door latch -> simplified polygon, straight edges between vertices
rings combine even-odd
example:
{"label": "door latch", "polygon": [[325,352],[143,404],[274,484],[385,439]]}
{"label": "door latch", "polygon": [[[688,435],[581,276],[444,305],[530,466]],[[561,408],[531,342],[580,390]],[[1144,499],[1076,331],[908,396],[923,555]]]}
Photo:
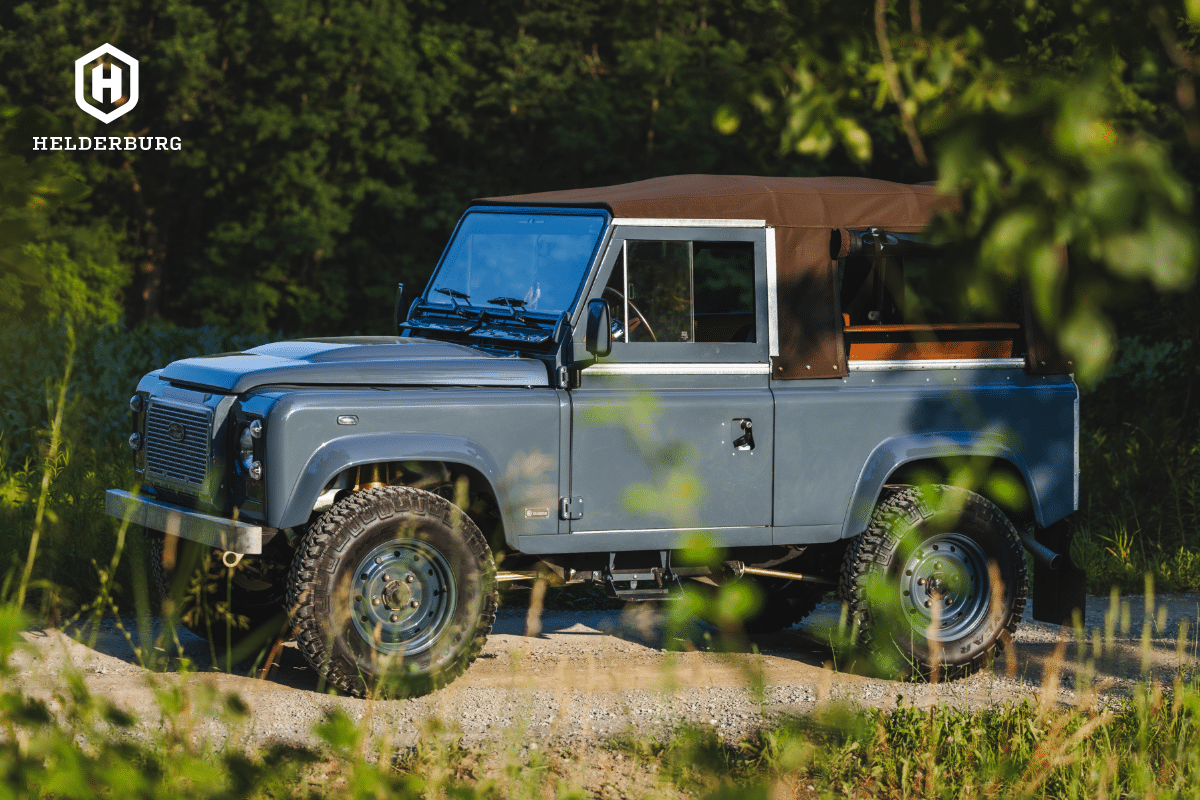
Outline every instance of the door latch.
{"label": "door latch", "polygon": [[732,422],[735,432],[739,427],[743,434],[732,442],[733,446],[736,450],[745,451],[753,450],[755,446],[752,431],[752,419],[734,419]]}
{"label": "door latch", "polygon": [[582,497],[565,497],[560,497],[560,519],[565,520],[577,520],[582,519],[584,506]]}

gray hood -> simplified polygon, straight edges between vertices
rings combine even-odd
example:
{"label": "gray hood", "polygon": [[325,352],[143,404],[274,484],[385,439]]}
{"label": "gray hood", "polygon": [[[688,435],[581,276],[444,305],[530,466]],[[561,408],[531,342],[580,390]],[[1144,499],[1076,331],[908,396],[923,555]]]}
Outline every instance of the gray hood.
{"label": "gray hood", "polygon": [[417,338],[385,337],[345,337],[324,339],[307,339],[267,344],[246,351],[191,358],[170,363],[161,373],[162,379],[217,391],[238,394],[263,385],[332,385],[404,386],[427,385],[484,386],[548,386],[546,365],[534,359],[495,357],[469,347]]}

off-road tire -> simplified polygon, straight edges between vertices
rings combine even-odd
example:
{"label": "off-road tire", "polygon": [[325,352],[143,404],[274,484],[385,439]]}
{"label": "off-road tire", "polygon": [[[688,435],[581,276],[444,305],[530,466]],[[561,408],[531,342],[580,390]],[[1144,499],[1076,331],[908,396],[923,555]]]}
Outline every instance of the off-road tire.
{"label": "off-road tire", "polygon": [[495,567],[489,546],[475,523],[451,502],[426,490],[389,486],[355,493],[339,502],[312,525],[298,548],[288,585],[288,603],[298,645],[310,664],[334,687],[348,694],[392,697],[424,695],[454,680],[478,656],[494,623],[498,601]]}
{"label": "off-road tire", "polygon": [[[291,554],[284,538],[268,543],[264,556],[246,556],[233,568],[224,566],[218,549],[175,537],[173,552],[168,552],[166,534],[147,530],[151,577],[160,601],[169,602],[170,615],[195,635],[209,640],[219,648],[235,647],[251,639],[257,644],[267,644],[284,629],[287,619],[285,612],[287,572]],[[192,572],[185,581],[180,572],[180,564],[189,564]]]}
{"label": "off-road tire", "polygon": [[[991,502],[972,492],[948,486],[902,488],[888,493],[874,509],[868,528],[853,541],[844,562],[839,593],[848,605],[860,648],[879,672],[891,677],[918,676],[951,679],[969,675],[992,661],[1015,631],[1026,603],[1027,583],[1024,553],[1018,533],[1008,518]],[[934,641],[930,642],[934,608],[938,611],[939,624]]]}

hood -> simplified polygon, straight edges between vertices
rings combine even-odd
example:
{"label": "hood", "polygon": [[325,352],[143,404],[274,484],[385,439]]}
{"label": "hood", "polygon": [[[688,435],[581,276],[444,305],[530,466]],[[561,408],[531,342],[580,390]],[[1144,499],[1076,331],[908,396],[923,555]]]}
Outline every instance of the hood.
{"label": "hood", "polygon": [[364,385],[369,386],[548,386],[546,365],[534,359],[496,357],[466,346],[415,338],[389,337],[344,337],[323,339],[307,339],[267,344],[246,351],[191,358],[174,362],[161,371],[161,379],[216,391],[238,394],[261,386],[282,384],[328,386]]}

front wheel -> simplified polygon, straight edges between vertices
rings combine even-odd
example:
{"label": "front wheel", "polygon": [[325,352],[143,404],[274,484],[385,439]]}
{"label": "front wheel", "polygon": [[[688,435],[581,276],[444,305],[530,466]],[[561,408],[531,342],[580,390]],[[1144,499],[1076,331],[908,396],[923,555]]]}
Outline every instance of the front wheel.
{"label": "front wheel", "polygon": [[994,658],[1017,627],[1026,601],[1027,583],[1024,553],[1017,531],[997,506],[975,493],[948,486],[907,487],[889,494],[876,507],[867,530],[852,543],[844,562],[840,590],[856,625],[858,640],[881,671],[893,675],[915,674],[951,678],[969,675]]}
{"label": "front wheel", "polygon": [[481,531],[462,511],[440,496],[409,487],[384,487],[353,494],[325,513],[310,529],[299,548],[289,582],[288,595],[298,643],[307,660],[335,687],[350,694],[374,693],[381,696],[409,696],[427,693],[455,679],[480,652],[495,619],[497,596],[494,561]]}

